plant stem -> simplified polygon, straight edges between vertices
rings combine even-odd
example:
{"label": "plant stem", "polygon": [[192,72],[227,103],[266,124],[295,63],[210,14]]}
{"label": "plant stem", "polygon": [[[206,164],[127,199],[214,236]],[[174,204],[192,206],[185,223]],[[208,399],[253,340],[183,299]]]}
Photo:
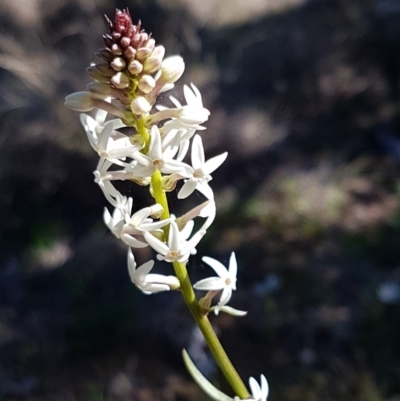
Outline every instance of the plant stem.
{"label": "plant stem", "polygon": [[[202,312],[195,295],[185,264],[180,262],[174,261],[173,265],[175,273],[180,283],[182,295],[195,321],[202,333],[208,346],[221,370],[237,396],[243,399],[250,397],[247,389],[226,353],[213,329],[208,317]],[[151,177],[153,195],[157,203],[161,204],[164,210],[161,218],[166,219],[170,217],[168,202],[165,191],[162,188],[162,175],[158,169]],[[138,132],[144,140],[146,145],[143,151],[147,152],[150,140],[150,135],[142,120],[138,120],[136,126]],[[168,231],[165,226],[164,232],[167,239],[168,235]]]}

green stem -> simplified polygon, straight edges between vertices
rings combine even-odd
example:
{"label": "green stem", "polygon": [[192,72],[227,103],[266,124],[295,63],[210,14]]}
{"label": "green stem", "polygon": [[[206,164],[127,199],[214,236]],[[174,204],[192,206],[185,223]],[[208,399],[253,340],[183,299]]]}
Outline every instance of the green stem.
{"label": "green stem", "polygon": [[[221,370],[234,391],[241,399],[245,399],[251,396],[226,353],[214,331],[208,318],[202,311],[196,298],[185,264],[180,262],[174,261],[173,265],[175,273],[180,283],[182,295],[195,321],[202,333],[208,346]],[[151,177],[153,195],[157,203],[161,204],[164,210],[161,218],[166,219],[170,217],[168,202],[165,191],[162,188],[162,175],[158,169]],[[146,144],[145,151],[147,152],[150,139],[149,133],[142,120],[138,120],[136,125],[138,133],[142,136]],[[167,230],[164,230],[166,237],[168,236]]]}

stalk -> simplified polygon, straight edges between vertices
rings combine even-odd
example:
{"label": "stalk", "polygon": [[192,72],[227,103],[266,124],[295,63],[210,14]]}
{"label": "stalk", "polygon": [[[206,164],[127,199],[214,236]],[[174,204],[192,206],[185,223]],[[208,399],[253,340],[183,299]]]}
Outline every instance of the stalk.
{"label": "stalk", "polygon": [[[251,397],[247,389],[226,353],[213,329],[208,317],[202,312],[195,295],[185,264],[180,262],[174,261],[173,265],[176,276],[180,283],[180,287],[182,295],[197,325],[201,331],[209,348],[221,370],[237,396],[243,399]],[[166,219],[170,217],[167,197],[165,192],[162,187],[161,174],[158,169],[151,177],[153,195],[157,203],[161,204],[164,210],[161,218]],[[150,137],[149,133],[142,120],[138,120],[136,124],[137,131],[141,135],[145,142],[145,152],[148,150]],[[168,234],[168,229],[164,226],[164,232],[167,240]]]}

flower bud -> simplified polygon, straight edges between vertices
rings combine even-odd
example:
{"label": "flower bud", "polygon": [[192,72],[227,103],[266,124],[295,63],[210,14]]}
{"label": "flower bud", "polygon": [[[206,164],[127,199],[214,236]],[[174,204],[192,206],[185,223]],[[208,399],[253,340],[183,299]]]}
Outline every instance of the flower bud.
{"label": "flower bud", "polygon": [[132,75],[136,75],[140,73],[143,69],[143,65],[138,60],[134,60],[129,64],[128,69],[128,70]]}
{"label": "flower bud", "polygon": [[178,56],[167,57],[162,63],[161,66],[161,75],[160,79],[162,80],[164,84],[176,82],[182,75],[184,71],[185,67],[184,61],[183,61],[182,57]]}
{"label": "flower bud", "polygon": [[94,107],[92,98],[89,92],[77,92],[67,96],[65,99],[65,106],[73,110],[81,112],[86,112],[91,111]]}
{"label": "flower bud", "polygon": [[147,72],[151,73],[156,71],[160,66],[162,61],[165,54],[165,49],[164,47],[160,45],[161,46],[156,46],[151,54],[146,60],[144,64],[144,70]]}
{"label": "flower bud", "polygon": [[112,43],[111,50],[113,55],[117,56],[122,55],[122,50],[120,46],[118,44],[114,43],[113,45]]}
{"label": "flower bud", "polygon": [[164,209],[162,205],[157,203],[151,206],[150,207],[150,216],[155,219],[159,219],[164,211]]}
{"label": "flower bud", "polygon": [[155,87],[156,83],[154,79],[154,78],[149,75],[143,75],[140,79],[138,83],[138,88],[145,93],[149,93]]}
{"label": "flower bud", "polygon": [[145,47],[144,47],[137,49],[136,57],[138,60],[143,61],[149,57],[152,51],[152,50]]}
{"label": "flower bud", "polygon": [[106,61],[109,62],[112,60],[113,56],[111,52],[108,48],[102,48],[97,51],[96,55]]}
{"label": "flower bud", "polygon": [[144,98],[144,97],[140,96],[132,100],[131,105],[131,109],[134,114],[141,115],[149,113],[152,107],[148,101]]}
{"label": "flower bud", "polygon": [[123,37],[120,41],[121,47],[126,48],[130,45],[131,41],[130,38],[125,36],[126,37]]}
{"label": "flower bud", "polygon": [[118,89],[124,89],[128,87],[129,85],[129,78],[126,73],[121,72],[116,73],[111,79],[111,83]]}
{"label": "flower bud", "polygon": [[113,59],[111,63],[111,67],[116,71],[120,71],[124,69],[126,65],[126,64],[125,60],[121,57],[117,57]]}
{"label": "flower bud", "polygon": [[92,67],[94,68],[100,73],[106,76],[111,77],[115,72],[110,66],[108,63],[103,63],[101,64],[97,64],[88,68],[87,70],[91,69]]}
{"label": "flower bud", "polygon": [[144,145],[144,142],[143,137],[139,134],[135,134],[131,136],[129,136],[129,140],[132,145],[136,145],[141,147],[142,149]]}
{"label": "flower bud", "polygon": [[97,70],[96,66],[92,66],[86,69],[87,73],[91,76],[90,77],[96,81],[101,82],[109,82],[111,78],[102,74]]}
{"label": "flower bud", "polygon": [[128,46],[124,51],[124,56],[129,60],[135,59],[134,58],[136,54],[136,49],[131,46]]}
{"label": "flower bud", "polygon": [[93,98],[104,99],[110,96],[112,91],[112,89],[109,84],[105,83],[98,82],[94,82],[87,85],[87,88]]}

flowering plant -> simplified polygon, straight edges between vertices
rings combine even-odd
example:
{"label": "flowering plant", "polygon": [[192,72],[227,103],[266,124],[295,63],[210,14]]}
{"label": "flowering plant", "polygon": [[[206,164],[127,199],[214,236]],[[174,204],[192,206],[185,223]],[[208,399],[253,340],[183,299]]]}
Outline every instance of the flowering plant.
{"label": "flowering plant", "polygon": [[[141,28],[141,23],[134,25],[128,10],[117,10],[113,22],[106,17],[109,31],[103,38],[105,46],[96,53],[102,61],[90,66],[87,71],[94,81],[87,86],[88,91],[75,93],[66,97],[65,103],[68,108],[84,113],[97,109],[94,119],[86,114],[81,114],[81,121],[93,149],[98,153],[100,160],[94,173],[95,179],[113,209],[112,214],[106,207],[103,215],[105,223],[112,233],[128,246],[128,268],[132,282],[145,294],[152,294],[164,291],[179,290],[216,361],[238,398],[265,401],[268,395],[268,384],[265,377],[261,375],[261,387],[254,378],[250,378],[251,395],[227,356],[206,315],[212,311],[217,315],[222,312],[238,316],[247,314],[227,305],[236,286],[237,264],[235,254],[231,254],[228,269],[218,261],[209,257],[203,257],[203,261],[211,267],[217,275],[202,280],[192,285],[187,268],[190,256],[196,254],[196,247],[214,220],[216,213],[213,191],[209,183],[212,179],[211,174],[226,160],[227,152],[206,161],[201,136],[195,131],[202,131],[210,113],[203,105],[200,91],[192,84],[183,88],[185,101],[183,105],[173,96],[169,97],[173,107],[167,107],[157,103],[160,94],[172,89],[185,70],[184,60],[179,56],[164,57],[166,48],[156,44],[155,40]],[[133,199],[122,195],[112,183],[118,180],[128,180],[148,189],[154,200],[153,204],[138,211],[132,211]],[[196,191],[204,195],[207,201],[197,206],[184,215],[178,217],[170,214],[167,193],[176,189],[178,181],[183,181],[178,193],[178,199],[185,199]],[[155,249],[157,259],[172,264],[171,275],[151,273],[155,263],[151,260],[138,267],[132,249],[148,247]],[[216,400],[233,400],[213,386],[196,368],[185,351],[185,363],[193,377],[206,393]],[[193,234],[194,221],[198,217],[204,219],[202,226]],[[118,130],[125,127],[131,127],[136,133],[129,137]],[[194,289],[207,292],[198,302]],[[191,165],[184,161],[191,147]]]}

